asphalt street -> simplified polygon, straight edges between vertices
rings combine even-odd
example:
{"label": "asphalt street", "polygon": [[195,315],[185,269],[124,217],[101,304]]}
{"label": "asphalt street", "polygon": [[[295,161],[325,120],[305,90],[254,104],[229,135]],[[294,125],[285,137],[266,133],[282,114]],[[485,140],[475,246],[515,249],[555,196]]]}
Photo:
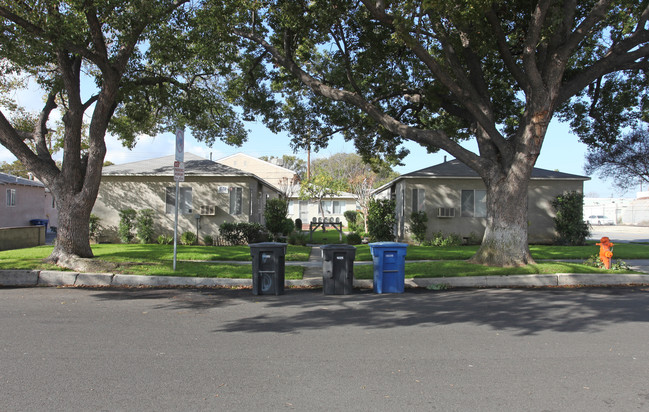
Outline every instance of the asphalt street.
{"label": "asphalt street", "polygon": [[282,296],[253,296],[250,290],[215,289],[0,288],[0,409],[4,411],[79,410],[298,410],[321,411],[341,410],[546,411],[649,410],[649,287],[608,288],[488,289],[440,291],[410,290],[403,294],[360,293],[344,296],[323,296],[320,289],[290,289]]}

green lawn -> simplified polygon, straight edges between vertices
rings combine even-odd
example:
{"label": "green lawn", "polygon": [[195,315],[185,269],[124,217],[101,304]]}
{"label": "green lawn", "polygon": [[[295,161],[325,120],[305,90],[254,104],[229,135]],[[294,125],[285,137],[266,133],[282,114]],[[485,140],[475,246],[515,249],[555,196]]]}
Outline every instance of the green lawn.
{"label": "green lawn", "polygon": [[[120,273],[143,275],[154,275],[237,278],[252,278],[251,265],[216,263],[212,261],[232,260],[237,261],[251,261],[250,250],[248,246],[209,247],[203,246],[185,246],[179,245],[177,249],[177,269],[173,272],[173,245],[141,244],[101,244],[92,246],[95,258],[120,264],[116,271]],[[46,258],[52,252],[53,246],[42,246],[38,247],[5,251],[0,251],[0,269],[24,269],[61,270],[56,266],[42,263],[42,259]],[[311,249],[307,247],[287,245],[286,261],[307,261]],[[286,266],[286,279],[301,279],[303,274],[303,268],[298,266]]]}
{"label": "green lawn", "polygon": [[[456,277],[479,276],[500,276],[534,274],[573,273],[611,273],[611,271],[604,270],[581,264],[562,262],[545,262],[523,267],[502,268],[477,265],[458,260],[449,260],[447,261],[425,262],[406,262],[405,267],[405,278],[412,278]],[[357,279],[373,279],[373,265],[356,265],[354,268],[354,277]],[[613,273],[636,273],[631,271],[616,271]]]}
{"label": "green lawn", "polygon": [[[411,246],[407,247],[406,260],[464,260],[468,259],[478,250],[478,246],[437,247],[419,246]],[[586,246],[562,246],[530,245],[530,250],[534,259],[541,260],[572,259],[586,260],[588,258],[599,253],[599,248],[594,242]],[[645,244],[639,244],[621,243],[615,245],[613,249],[614,254],[613,259],[649,259],[649,245]],[[356,261],[367,261],[372,260],[369,245],[357,245]]]}
{"label": "green lawn", "polygon": [[[179,245],[177,251],[177,271],[172,270],[173,245],[108,244],[92,245],[96,258],[120,264],[117,272],[129,274],[240,278],[251,278],[251,265],[217,263],[221,261],[251,261],[250,248],[246,246],[231,246],[215,247]],[[551,262],[541,262],[541,260],[575,259],[583,260],[598,253],[599,247],[594,244],[582,247],[530,246],[533,256],[539,263],[521,268],[496,268],[470,264],[465,261],[475,253],[478,246],[440,247],[407,246],[406,278],[423,277],[468,276],[558,273],[596,273],[605,271],[577,263]],[[0,251],[0,269],[24,269],[61,270],[56,266],[44,264],[42,260],[51,254],[52,246],[39,247],[6,251]],[[614,260],[649,258],[649,244],[619,244],[614,247]],[[288,245],[286,261],[307,261],[311,248]],[[372,265],[356,265],[355,276],[359,279],[373,279]],[[372,261],[368,245],[358,245],[355,261]],[[286,266],[286,279],[298,279],[302,277],[303,268],[299,266]],[[412,262],[412,260],[435,260],[435,262]]]}
{"label": "green lawn", "polygon": [[304,231],[308,243],[313,244],[335,244],[346,243],[347,241],[345,233],[343,231],[342,240],[343,241],[339,240],[340,236],[339,232],[334,229],[328,229],[324,232],[319,228],[313,232],[312,241],[309,237],[309,230]]}

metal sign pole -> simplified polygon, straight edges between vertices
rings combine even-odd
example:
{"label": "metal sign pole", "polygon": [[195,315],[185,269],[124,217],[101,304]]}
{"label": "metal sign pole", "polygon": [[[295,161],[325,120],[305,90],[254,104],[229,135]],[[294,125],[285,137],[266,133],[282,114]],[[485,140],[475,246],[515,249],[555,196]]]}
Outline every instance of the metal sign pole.
{"label": "metal sign pole", "polygon": [[175,202],[175,209],[174,232],[174,238],[173,261],[173,270],[176,271],[177,251],[177,229],[178,225],[179,193],[179,181],[176,181]]}
{"label": "metal sign pole", "polygon": [[176,271],[177,253],[178,223],[179,207],[179,198],[180,194],[179,187],[180,182],[184,180],[184,130],[177,127],[176,132],[175,159],[174,166],[174,179],[176,183],[175,206],[174,231],[174,240],[173,263],[173,270]]}

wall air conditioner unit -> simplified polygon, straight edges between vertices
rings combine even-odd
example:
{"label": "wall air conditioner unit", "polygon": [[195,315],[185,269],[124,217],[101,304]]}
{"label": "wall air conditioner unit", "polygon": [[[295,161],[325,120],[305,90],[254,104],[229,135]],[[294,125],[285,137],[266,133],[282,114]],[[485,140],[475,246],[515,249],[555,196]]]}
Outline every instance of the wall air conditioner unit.
{"label": "wall air conditioner unit", "polygon": [[212,205],[211,206],[205,205],[201,205],[200,208],[200,215],[215,215],[216,213],[216,207]]}
{"label": "wall air conditioner unit", "polygon": [[452,208],[439,207],[437,210],[437,217],[440,218],[451,218],[455,217],[455,210],[456,209]]}

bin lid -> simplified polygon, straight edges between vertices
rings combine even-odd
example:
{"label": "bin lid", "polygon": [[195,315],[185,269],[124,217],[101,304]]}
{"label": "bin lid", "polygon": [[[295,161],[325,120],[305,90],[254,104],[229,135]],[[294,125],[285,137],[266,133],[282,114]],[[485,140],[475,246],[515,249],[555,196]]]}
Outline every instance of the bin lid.
{"label": "bin lid", "polygon": [[370,248],[405,248],[409,245],[407,243],[391,242],[372,242],[374,243],[369,243]]}
{"label": "bin lid", "polygon": [[274,242],[259,242],[261,243],[257,243],[249,244],[249,247],[254,248],[286,248],[287,244],[288,243]]}
{"label": "bin lid", "polygon": [[356,248],[355,246],[346,244],[328,244],[320,247],[322,251],[323,250],[333,250],[331,251],[338,250],[355,250]]}

